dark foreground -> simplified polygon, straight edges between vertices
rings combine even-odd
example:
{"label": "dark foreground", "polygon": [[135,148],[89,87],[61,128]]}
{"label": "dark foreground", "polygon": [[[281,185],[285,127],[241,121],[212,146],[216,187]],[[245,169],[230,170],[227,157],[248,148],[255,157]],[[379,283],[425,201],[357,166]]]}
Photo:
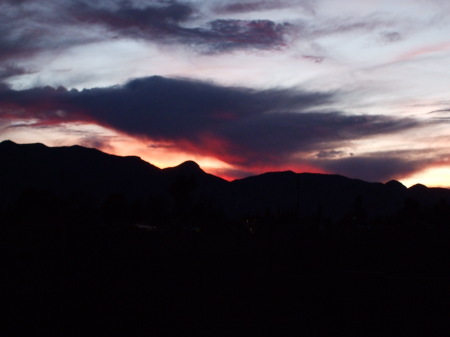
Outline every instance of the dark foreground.
{"label": "dark foreground", "polygon": [[433,243],[420,247],[405,244],[394,245],[385,240],[348,247],[311,233],[303,237],[294,232],[283,236],[276,233],[270,236],[206,234],[193,231],[182,233],[157,233],[130,228],[92,231],[12,230],[4,235],[3,253],[6,279],[2,288],[10,326],[16,334],[32,331],[32,335],[46,333],[55,333],[60,336],[131,336],[135,335],[158,336],[226,336],[243,335],[254,336],[446,336],[450,331],[448,311],[450,288],[446,250]]}
{"label": "dark foreground", "polygon": [[450,293],[450,190],[417,185],[407,188],[397,181],[371,183],[335,175],[286,172],[271,172],[230,182],[206,173],[195,162],[186,162],[176,167],[160,169],[135,157],[119,157],[78,146],[49,148],[41,144],[16,144],[7,140],[0,144],[0,205],[1,301],[10,331],[0,336],[55,334],[59,336],[195,336],[199,335],[216,336],[448,336],[450,331],[448,310]]}

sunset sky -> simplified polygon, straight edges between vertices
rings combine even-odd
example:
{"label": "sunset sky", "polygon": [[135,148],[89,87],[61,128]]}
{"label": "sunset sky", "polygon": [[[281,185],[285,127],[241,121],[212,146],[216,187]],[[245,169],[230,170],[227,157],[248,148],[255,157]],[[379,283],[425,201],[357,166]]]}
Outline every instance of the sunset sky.
{"label": "sunset sky", "polygon": [[335,173],[364,180],[386,182],[394,178],[409,186],[416,184],[450,187],[450,0],[255,0],[163,1],[131,0],[0,0],[0,140],[10,139],[18,143],[43,143],[49,146],[84,145],[117,155],[136,155],[159,167],[175,166],[188,159],[195,160],[205,171],[230,179],[271,171],[291,170],[301,172]]}

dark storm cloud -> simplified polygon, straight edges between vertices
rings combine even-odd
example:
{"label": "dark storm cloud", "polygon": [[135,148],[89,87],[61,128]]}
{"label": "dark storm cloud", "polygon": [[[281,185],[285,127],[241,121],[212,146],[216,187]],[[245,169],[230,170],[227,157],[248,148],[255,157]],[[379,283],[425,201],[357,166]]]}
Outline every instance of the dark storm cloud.
{"label": "dark storm cloud", "polygon": [[300,151],[319,151],[355,139],[366,138],[373,135],[390,134],[417,126],[417,122],[410,119],[397,119],[385,116],[347,115],[341,112],[313,112],[312,110],[333,100],[334,95],[330,93],[306,92],[298,90],[268,90],[258,91],[245,88],[225,87],[203,82],[157,77],[150,77],[131,81],[123,86],[91,89],[82,91],[47,88],[32,89],[21,91],[6,90],[0,91],[0,117],[11,119],[37,118],[39,124],[56,124],[71,121],[94,122],[134,136],[150,138],[157,142],[174,143],[178,148],[216,157],[228,163],[246,166],[261,163],[281,164]]}
{"label": "dark storm cloud", "polygon": [[18,66],[17,65],[9,64],[6,63],[2,65],[0,63],[0,81],[7,78],[18,75],[30,74],[34,72]]}
{"label": "dark storm cloud", "polygon": [[210,52],[218,52],[230,50],[251,48],[256,49],[277,49],[285,46],[284,36],[290,26],[289,24],[278,24],[269,20],[216,20],[209,23],[206,29],[196,29],[196,34],[198,38],[196,42],[201,46],[206,44],[207,48]]}
{"label": "dark storm cloud", "polygon": [[125,1],[121,6],[117,8],[101,7],[93,6],[89,4],[73,4],[71,11],[74,18],[80,22],[88,24],[95,24],[104,25],[116,31],[127,35],[152,37],[155,39],[161,38],[158,34],[164,35],[179,34],[181,29],[180,24],[189,20],[194,15],[194,8],[186,4],[171,3],[165,6],[150,6],[143,8],[136,8]]}
{"label": "dark storm cloud", "polygon": [[14,16],[10,18],[4,16],[6,15],[0,13],[0,62],[8,61],[12,61],[19,57],[30,56],[41,49],[37,42],[40,34],[39,29],[33,30],[24,29],[14,20]]}
{"label": "dark storm cloud", "polygon": [[314,151],[331,144],[340,144],[349,140],[365,138],[373,135],[394,133],[414,126],[416,122],[409,120],[397,120],[383,116],[348,116],[340,112],[285,112],[281,113],[262,113],[234,124],[231,128],[222,130],[227,139],[238,139],[241,146],[241,150],[245,150],[246,155],[243,162],[246,165],[253,163],[263,163],[269,161],[282,163],[298,151]]}
{"label": "dark storm cloud", "polygon": [[168,43],[176,43],[190,46],[208,52],[217,52],[230,50],[251,48],[262,49],[268,49],[280,47],[284,42],[283,36],[287,29],[287,24],[278,24],[269,20],[249,20],[219,19],[208,22],[201,26],[186,25],[199,15],[198,9],[189,4],[171,3],[165,6],[150,6],[143,8],[135,8],[128,4],[117,8],[99,8],[86,5],[74,7],[73,12],[78,21],[85,24],[95,24],[100,25],[119,35]]}
{"label": "dark storm cloud", "polygon": [[[368,181],[379,182],[386,182],[394,178],[398,179],[412,173],[425,168],[433,162],[425,155],[419,151],[402,151],[397,153],[393,152],[382,152],[359,156],[353,156],[335,159],[321,159],[314,163],[328,171],[343,175]],[[419,159],[410,159],[412,155]]]}

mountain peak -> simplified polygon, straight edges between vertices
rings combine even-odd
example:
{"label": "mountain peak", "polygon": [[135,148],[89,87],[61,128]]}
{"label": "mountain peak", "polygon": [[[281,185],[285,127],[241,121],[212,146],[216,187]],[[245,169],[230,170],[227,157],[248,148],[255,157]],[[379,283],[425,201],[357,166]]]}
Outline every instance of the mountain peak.
{"label": "mountain peak", "polygon": [[429,189],[428,188],[428,187],[422,184],[418,184],[420,183],[414,185],[409,188],[411,190],[420,191]]}
{"label": "mountain peak", "polygon": [[186,161],[177,166],[178,168],[183,169],[195,171],[201,170],[200,166],[195,162],[190,160]]}
{"label": "mountain peak", "polygon": [[5,140],[1,142],[0,141],[0,146],[4,147],[8,147],[10,148],[14,147],[29,148],[46,148],[48,147],[44,144],[40,143],[31,143],[19,144],[14,142],[10,140]]}
{"label": "mountain peak", "polygon": [[184,162],[177,166],[167,168],[163,169],[164,171],[177,173],[178,174],[193,174],[204,173],[204,172],[201,168],[196,162],[189,160]]}
{"label": "mountain peak", "polygon": [[405,187],[403,184],[396,180],[390,180],[390,181],[385,184],[385,185],[389,187],[396,188],[406,189],[406,185]]}
{"label": "mountain peak", "polygon": [[8,146],[17,145],[16,143],[10,140],[5,140],[1,142],[0,141],[0,145],[3,146]]}

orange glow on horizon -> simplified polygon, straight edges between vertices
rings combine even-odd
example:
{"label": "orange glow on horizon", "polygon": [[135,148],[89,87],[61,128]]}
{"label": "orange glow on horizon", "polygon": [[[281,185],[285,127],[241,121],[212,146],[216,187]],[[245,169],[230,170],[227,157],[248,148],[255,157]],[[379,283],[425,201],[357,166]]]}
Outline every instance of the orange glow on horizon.
{"label": "orange glow on horizon", "polygon": [[290,170],[297,173],[302,173],[304,172],[325,174],[330,173],[318,167],[303,163],[282,165],[278,164],[236,165],[229,164],[221,158],[237,161],[243,160],[237,156],[232,156],[228,159],[226,155],[216,157],[210,154],[215,149],[214,145],[225,146],[230,146],[218,140],[214,141],[204,148],[204,151],[200,152],[194,147],[187,144],[181,144],[181,149],[173,144],[159,144],[152,146],[154,141],[146,139],[139,139],[125,135],[121,135],[117,140],[113,140],[104,147],[98,149],[107,153],[122,156],[126,156],[133,155],[138,156],[145,161],[160,168],[174,167],[186,161],[191,160],[195,161],[206,172],[220,177],[229,181],[255,175],[271,172],[286,171]]}
{"label": "orange glow on horizon", "polygon": [[398,180],[406,186],[410,187],[416,184],[421,184],[425,185],[429,187],[433,187],[450,188],[450,166],[437,166],[420,171],[413,174],[403,179]]}
{"label": "orange glow on horizon", "polygon": [[[188,160],[192,160],[198,163],[205,172],[218,176],[229,181],[268,172],[277,172],[290,170],[297,173],[303,172],[324,174],[331,174],[335,172],[328,172],[318,167],[305,163],[280,163],[232,165],[227,163],[229,158],[231,162],[240,157],[234,156],[227,158],[225,154],[222,161],[220,156],[214,156],[214,145],[225,145],[219,142],[207,146],[201,153],[193,146],[189,147],[185,144],[181,144],[181,148],[177,145],[129,136],[97,125],[77,124],[54,126],[44,129],[24,127],[12,129],[4,129],[0,141],[9,139],[19,144],[30,143],[43,143],[48,146],[65,146],[78,145],[96,148],[106,153],[121,156],[139,156],[143,160],[160,168],[174,167]],[[437,187],[450,188],[450,164],[445,161],[441,161],[440,165],[421,170],[408,176],[395,178],[408,187],[418,183],[431,187]],[[79,131],[92,134],[91,138],[79,138]],[[65,133],[64,138],[61,137],[61,132]],[[223,153],[228,153],[229,149]]]}

